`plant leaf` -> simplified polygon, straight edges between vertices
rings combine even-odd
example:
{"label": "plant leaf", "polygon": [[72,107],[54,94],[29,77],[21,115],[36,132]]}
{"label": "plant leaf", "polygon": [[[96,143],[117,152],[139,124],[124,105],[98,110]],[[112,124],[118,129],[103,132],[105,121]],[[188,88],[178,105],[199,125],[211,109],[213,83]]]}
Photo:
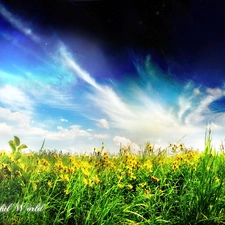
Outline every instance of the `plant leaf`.
{"label": "plant leaf", "polygon": [[14,136],[14,140],[15,146],[19,146],[20,144],[20,139],[16,136]]}
{"label": "plant leaf", "polygon": [[45,143],[45,139],[44,138],[42,145],[40,149],[40,152],[43,148]]}
{"label": "plant leaf", "polygon": [[18,151],[22,151],[21,150],[29,147],[26,146],[28,145],[22,144],[18,147]]}
{"label": "plant leaf", "polygon": [[22,155],[18,150],[17,153],[16,151],[14,156],[16,161],[17,160],[20,159]]}
{"label": "plant leaf", "polygon": [[10,140],[8,143],[10,147],[11,148],[13,153],[17,152],[16,151],[16,146],[14,142],[15,141]]}

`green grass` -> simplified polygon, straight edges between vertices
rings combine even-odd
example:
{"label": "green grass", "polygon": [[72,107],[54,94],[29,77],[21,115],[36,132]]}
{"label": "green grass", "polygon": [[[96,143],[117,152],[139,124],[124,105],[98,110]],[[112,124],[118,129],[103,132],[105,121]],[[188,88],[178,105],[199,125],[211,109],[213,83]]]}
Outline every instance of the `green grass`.
{"label": "green grass", "polygon": [[[13,149],[12,153],[0,152],[0,224],[28,224],[73,224],[82,225],[147,224],[155,225],[160,224],[180,225],[209,224],[225,224],[225,156],[223,152],[216,152],[212,149],[209,131],[205,141],[205,150],[201,153],[190,149],[186,149],[184,145],[176,146],[172,145],[159,154],[154,153],[154,149],[148,142],[142,153],[135,155],[130,153],[129,148],[123,149],[116,155],[111,155],[104,151],[104,145],[101,149],[97,149],[90,155],[81,155],[73,156],[42,150],[37,153],[25,154],[21,153],[22,146],[17,138],[9,142]],[[172,149],[176,152],[172,155],[165,153]],[[5,209],[12,204],[8,211]]]}

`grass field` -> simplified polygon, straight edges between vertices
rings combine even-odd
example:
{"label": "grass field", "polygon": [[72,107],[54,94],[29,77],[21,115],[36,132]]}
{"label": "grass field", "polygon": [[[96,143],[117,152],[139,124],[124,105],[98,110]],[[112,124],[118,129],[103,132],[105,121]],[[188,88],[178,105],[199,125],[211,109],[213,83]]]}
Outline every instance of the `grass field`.
{"label": "grass field", "polygon": [[132,154],[129,148],[122,148],[117,155],[111,155],[105,151],[104,142],[99,149],[94,149],[91,155],[72,155],[42,150],[38,152],[26,154],[21,152],[27,145],[20,144],[20,140],[16,137],[8,143],[13,150],[10,154],[2,150],[0,154],[0,224],[42,225],[57,224],[98,225],[152,224],[177,224],[182,225],[193,224],[225,224],[225,155],[223,151],[217,152],[211,148],[210,131],[206,134],[205,147],[204,152],[199,152],[192,149],[187,149],[184,144],[170,144],[166,150],[156,150],[150,143],[146,143],[145,149],[137,154]]}

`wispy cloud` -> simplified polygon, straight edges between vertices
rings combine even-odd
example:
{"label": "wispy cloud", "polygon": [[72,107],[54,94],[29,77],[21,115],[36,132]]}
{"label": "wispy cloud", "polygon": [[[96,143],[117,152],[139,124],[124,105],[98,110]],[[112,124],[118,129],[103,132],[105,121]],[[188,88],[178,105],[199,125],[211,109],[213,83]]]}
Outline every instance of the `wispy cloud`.
{"label": "wispy cloud", "polygon": [[31,117],[19,112],[11,112],[10,110],[0,107],[0,132],[3,137],[4,135],[4,140],[0,140],[0,149],[3,145],[7,150],[6,140],[11,138],[15,135],[19,136],[22,139],[26,139],[28,146],[32,149],[37,150],[35,148],[36,144],[40,145],[40,141],[46,138],[48,145],[54,147],[55,141],[59,141],[59,146],[65,147],[68,143],[73,142],[76,138],[80,137],[84,137],[88,138],[88,137],[92,136],[88,131],[84,130],[78,125],[72,125],[68,128],[63,128],[62,126],[58,126],[56,131],[52,131],[34,126],[32,122]]}
{"label": "wispy cloud", "polygon": [[137,145],[134,141],[133,143],[130,139],[120,136],[115,136],[113,139],[114,143],[121,148],[126,147],[124,148],[129,148],[132,152],[136,152],[136,153],[141,150],[139,145]]}
{"label": "wispy cloud", "polygon": [[0,134],[3,135],[11,135],[12,131],[11,127],[9,126],[4,122],[5,123],[0,123]]}
{"label": "wispy cloud", "polygon": [[[126,90],[129,90],[129,103],[123,90],[124,86],[119,84],[111,86],[102,84],[94,77],[77,63],[73,56],[62,42],[59,44],[55,39],[54,47],[57,50],[52,50],[49,54],[41,44],[40,37],[32,31],[26,23],[12,14],[0,3],[0,15],[14,27],[33,41],[44,52],[43,66],[48,66],[47,71],[54,63],[55,67],[51,71],[51,75],[47,76],[43,71],[35,71],[32,74],[24,69],[24,77],[20,77],[20,83],[15,75],[8,73],[3,70],[0,71],[1,81],[7,78],[10,84],[0,85],[0,105],[6,108],[0,108],[0,133],[11,136],[15,134],[19,134],[30,137],[41,138],[46,137],[53,146],[57,142],[71,142],[78,137],[90,140],[99,139],[109,139],[114,136],[113,142],[117,145],[121,143],[128,145],[132,144],[137,149],[138,145],[136,143],[142,143],[148,140],[163,143],[159,140],[165,140],[164,143],[171,141],[176,141],[185,135],[189,139],[193,142],[193,146],[198,145],[199,140],[204,137],[204,133],[205,125],[208,121],[212,121],[212,128],[218,132],[220,138],[224,135],[222,133],[225,122],[225,113],[212,111],[209,106],[214,102],[225,96],[225,89],[221,87],[217,88],[200,87],[189,81],[184,86],[177,88],[178,85],[173,81],[169,75],[161,72],[160,69],[153,65],[149,56],[144,60],[140,62],[138,60],[134,62],[137,70],[137,76],[139,76],[144,80],[145,84],[139,84],[133,85],[126,83]],[[92,127],[86,130],[81,126],[75,125],[68,127],[58,126],[64,122],[68,122],[68,120],[61,117],[59,125],[59,116],[53,123],[57,128],[55,131],[32,124],[33,116],[37,113],[36,108],[39,105],[44,105],[55,109],[72,110],[76,112],[85,114],[90,121],[97,121],[97,127],[107,129],[108,134],[102,133]],[[75,86],[78,78],[84,81],[86,85],[79,100],[76,99],[75,94],[71,91],[67,91],[68,87]],[[63,77],[58,80],[55,74],[56,68],[61,68],[59,75]],[[115,135],[115,131],[119,133],[123,132],[123,136]],[[87,106],[94,110],[94,111],[87,110]],[[66,72],[68,76],[62,75]],[[18,82],[21,85],[14,85]],[[134,143],[130,140],[136,140]],[[72,124],[74,122],[69,119]]]}
{"label": "wispy cloud", "polygon": [[58,131],[53,132],[49,132],[46,134],[46,138],[50,140],[61,140],[63,139],[65,141],[69,139],[73,139],[77,137],[84,136],[86,136],[87,137],[91,135],[86,131],[79,128],[79,126],[71,126],[70,129],[64,128],[62,126],[58,126],[57,129]]}
{"label": "wispy cloud", "polygon": [[0,13],[3,17],[6,20],[13,26],[17,29],[19,30],[34,41],[34,42],[38,42],[40,41],[39,37],[34,34],[32,30],[25,22],[18,19],[9,11],[0,3]]}
{"label": "wispy cloud", "polygon": [[182,106],[186,106],[184,105],[189,102],[190,104],[190,100],[196,104],[197,102],[197,107],[192,107],[194,108],[190,110],[189,114],[186,115],[185,119],[185,123],[188,124],[199,124],[203,122],[206,123],[213,120],[217,114],[216,112],[211,111],[209,107],[211,105],[210,104],[224,96],[225,96],[225,92],[223,89],[217,88],[206,88],[204,93],[201,94],[201,98],[200,99],[196,99],[194,98],[196,95],[188,101],[183,102]]}
{"label": "wispy cloud", "polygon": [[92,135],[94,136],[93,137],[101,140],[104,139],[109,139],[109,135],[107,134],[101,134],[97,133],[99,134],[96,133]]}
{"label": "wispy cloud", "polygon": [[67,51],[65,46],[62,44],[61,44],[59,52],[60,52],[61,56],[62,63],[66,64],[69,67],[74,70],[75,73],[76,71],[76,75],[80,77],[80,78],[84,80],[92,86],[101,91],[102,91],[102,87],[96,83],[96,82],[90,75],[90,74],[80,68],[78,64],[72,58],[71,54]]}
{"label": "wispy cloud", "polygon": [[[204,133],[205,125],[215,114],[214,112],[210,111],[209,106],[212,102],[224,96],[224,90],[217,88],[206,88],[200,91],[198,87],[193,83],[188,82],[183,92],[177,94],[178,103],[174,102],[169,108],[162,105],[162,102],[148,94],[144,88],[142,89],[137,86],[129,91],[133,97],[135,101],[127,103],[110,87],[98,84],[91,75],[81,69],[72,58],[70,54],[66,54],[64,48],[64,58],[67,63],[81,79],[85,80],[93,89],[92,94],[87,94],[88,98],[97,109],[102,112],[108,117],[112,127],[128,131],[135,131],[130,135],[134,137],[133,133],[138,133],[144,140],[148,137],[154,140],[164,139],[166,140],[171,139],[171,134],[173,134],[172,138],[177,140],[186,135],[190,138],[194,138],[194,136],[198,136],[198,138],[202,138]],[[170,90],[173,91],[173,82],[168,83],[166,78],[163,80],[165,81],[164,85],[169,85],[166,90]],[[220,124],[213,124],[218,128]],[[175,96],[173,92],[171,96]]]}
{"label": "wispy cloud", "polygon": [[33,110],[34,105],[34,101],[21,90],[18,88],[14,86],[9,85],[5,85],[0,87],[0,103],[6,107],[9,108],[14,111],[26,111],[26,113],[30,114]]}
{"label": "wispy cloud", "polygon": [[61,122],[68,122],[68,120],[63,118],[59,120],[63,121]]}
{"label": "wispy cloud", "polygon": [[100,119],[98,124],[96,125],[101,128],[109,129],[109,125],[106,119]]}

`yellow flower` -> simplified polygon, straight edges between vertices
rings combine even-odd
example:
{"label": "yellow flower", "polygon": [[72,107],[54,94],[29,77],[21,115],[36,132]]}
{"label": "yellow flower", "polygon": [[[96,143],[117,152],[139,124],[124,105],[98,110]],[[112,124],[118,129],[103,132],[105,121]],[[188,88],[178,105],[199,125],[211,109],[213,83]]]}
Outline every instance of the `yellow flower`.
{"label": "yellow flower", "polygon": [[27,155],[28,159],[33,158],[34,158],[34,154],[29,154]]}
{"label": "yellow flower", "polygon": [[68,172],[72,174],[76,171],[74,170],[76,169],[72,168],[67,169],[70,171]]}
{"label": "yellow flower", "polygon": [[89,176],[90,174],[90,173],[86,168],[82,168],[82,171],[84,175]]}
{"label": "yellow flower", "polygon": [[69,182],[70,179],[68,174],[65,174],[64,176],[64,180],[67,182]]}
{"label": "yellow flower", "polygon": [[58,154],[54,154],[53,157],[55,159],[59,158]]}
{"label": "yellow flower", "polygon": [[52,185],[51,181],[48,181],[48,185],[51,189]]}
{"label": "yellow flower", "polygon": [[152,152],[153,150],[153,145],[152,145],[148,142],[147,144],[146,142],[146,147],[149,152]]}
{"label": "yellow flower", "polygon": [[64,181],[69,182],[69,175],[67,174],[61,174],[59,177]]}
{"label": "yellow flower", "polygon": [[21,172],[18,170],[17,169],[16,173],[18,176],[22,176]]}
{"label": "yellow flower", "polygon": [[218,184],[220,181],[221,180],[217,177],[216,176],[215,180]]}
{"label": "yellow flower", "polygon": [[97,174],[93,179],[96,184],[97,182],[97,184],[101,182],[102,181],[98,178]]}
{"label": "yellow flower", "polygon": [[34,183],[33,185],[33,189],[36,190],[37,188],[37,184]]}
{"label": "yellow flower", "polygon": [[49,166],[49,162],[47,160],[43,159],[42,158],[42,162],[44,166]]}
{"label": "yellow flower", "polygon": [[130,190],[133,189],[133,186],[130,184],[127,185],[127,186]]}
{"label": "yellow flower", "polygon": [[136,178],[136,177],[132,172],[130,175],[130,179],[135,180]]}
{"label": "yellow flower", "polygon": [[139,183],[139,186],[142,188],[147,184],[145,183]]}
{"label": "yellow flower", "polygon": [[154,176],[151,176],[151,179],[154,181],[159,182],[160,179]]}
{"label": "yellow flower", "polygon": [[88,180],[85,178],[83,178],[83,183],[86,185],[88,185]]}
{"label": "yellow flower", "polygon": [[120,189],[124,187],[124,185],[119,183],[118,185],[118,189],[119,187]]}
{"label": "yellow flower", "polygon": [[102,151],[102,150],[94,148],[94,151],[98,154],[96,155],[101,155]]}
{"label": "yellow flower", "polygon": [[117,178],[119,179],[119,183],[123,178],[123,176],[117,176]]}
{"label": "yellow flower", "polygon": [[83,178],[83,181],[84,185],[87,185],[91,187],[94,185],[94,182],[85,178]]}
{"label": "yellow flower", "polygon": [[179,162],[178,161],[174,161],[172,167],[174,170],[179,168]]}
{"label": "yellow flower", "polygon": [[7,154],[6,153],[5,150],[1,150],[0,152],[0,156],[3,155]]}
{"label": "yellow flower", "polygon": [[69,190],[66,189],[66,190],[63,191],[68,195],[69,194]]}
{"label": "yellow flower", "polygon": [[182,148],[184,147],[184,144],[182,143],[181,142],[179,146]]}
{"label": "yellow flower", "polygon": [[152,162],[149,160],[148,160],[144,163],[144,167],[148,170],[150,171],[148,172],[152,172]]}
{"label": "yellow flower", "polygon": [[93,182],[89,180],[88,184],[90,187],[94,186],[94,183]]}

